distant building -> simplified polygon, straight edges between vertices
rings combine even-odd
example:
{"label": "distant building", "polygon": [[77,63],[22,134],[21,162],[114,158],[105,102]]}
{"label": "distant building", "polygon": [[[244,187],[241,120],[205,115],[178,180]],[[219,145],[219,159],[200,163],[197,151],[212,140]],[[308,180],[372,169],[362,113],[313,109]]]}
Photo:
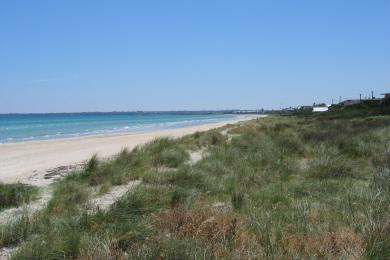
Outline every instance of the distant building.
{"label": "distant building", "polygon": [[350,106],[361,103],[361,100],[359,99],[353,99],[349,100],[345,100],[339,103],[342,105],[345,106]]}
{"label": "distant building", "polygon": [[264,113],[264,109],[259,109],[257,110],[235,110],[230,113],[234,114],[262,114]]}
{"label": "distant building", "polygon": [[329,110],[330,105],[329,105],[322,103],[323,104],[314,105],[313,108],[313,112],[325,112]]}
{"label": "distant building", "polygon": [[312,110],[313,108],[313,106],[312,106],[302,105],[304,106],[300,106],[299,109],[302,110]]}
{"label": "distant building", "polygon": [[384,97],[381,101],[382,104],[386,105],[390,104],[390,93],[382,93],[381,95],[385,96]]}
{"label": "distant building", "polygon": [[382,99],[386,100],[390,100],[390,93],[382,93],[381,95],[382,95],[385,97]]}
{"label": "distant building", "polygon": [[325,112],[329,110],[329,107],[327,106],[319,106],[317,107],[313,107],[313,112]]}
{"label": "distant building", "polygon": [[329,105],[322,103],[320,104],[315,104],[311,106],[305,105],[299,107],[299,110],[309,111],[316,112],[325,112],[329,110]]}

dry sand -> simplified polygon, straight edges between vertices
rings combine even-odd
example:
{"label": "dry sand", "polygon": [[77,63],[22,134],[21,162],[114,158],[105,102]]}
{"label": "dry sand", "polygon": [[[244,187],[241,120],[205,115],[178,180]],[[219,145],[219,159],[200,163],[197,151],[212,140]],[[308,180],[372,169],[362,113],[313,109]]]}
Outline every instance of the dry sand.
{"label": "dry sand", "polygon": [[244,116],[234,120],[182,128],[140,133],[133,133],[117,135],[93,136],[79,138],[59,139],[55,140],[35,141],[16,143],[0,144],[0,182],[9,183],[18,182],[27,183],[40,186],[45,186],[51,181],[46,178],[54,169],[65,170],[71,165],[77,165],[90,158],[93,154],[97,153],[99,157],[108,157],[118,153],[121,149],[126,147],[130,149],[159,137],[179,137],[199,131],[203,131],[246,120],[252,119],[258,116]]}

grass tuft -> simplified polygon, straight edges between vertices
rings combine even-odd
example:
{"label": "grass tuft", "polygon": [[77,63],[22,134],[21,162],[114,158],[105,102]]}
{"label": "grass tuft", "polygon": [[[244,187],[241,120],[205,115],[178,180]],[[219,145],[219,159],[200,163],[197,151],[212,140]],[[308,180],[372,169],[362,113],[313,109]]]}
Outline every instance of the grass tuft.
{"label": "grass tuft", "polygon": [[89,173],[90,174],[91,174],[97,170],[99,161],[97,155],[98,154],[94,154],[88,161],[85,167],[85,172]]}
{"label": "grass tuft", "polygon": [[0,183],[0,210],[11,207],[15,207],[23,204],[24,203],[28,203],[36,198],[36,197],[38,193],[38,188],[33,186],[19,183],[17,184],[4,184]]}
{"label": "grass tuft", "polygon": [[243,192],[240,192],[234,191],[232,195],[231,196],[231,201],[233,206],[235,210],[240,210],[243,206],[245,197]]}
{"label": "grass tuft", "polygon": [[352,177],[354,176],[353,167],[351,166],[351,162],[341,155],[334,149],[330,149],[324,146],[320,146],[319,148],[315,150],[314,158],[310,160],[309,165],[308,171],[311,176],[322,179],[327,178],[331,178]]}

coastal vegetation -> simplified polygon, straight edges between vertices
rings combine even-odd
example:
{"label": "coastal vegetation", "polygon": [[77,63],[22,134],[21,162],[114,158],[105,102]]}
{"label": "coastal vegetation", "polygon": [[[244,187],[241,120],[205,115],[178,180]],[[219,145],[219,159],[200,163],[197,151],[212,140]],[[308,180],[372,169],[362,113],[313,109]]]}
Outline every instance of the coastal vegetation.
{"label": "coastal vegetation", "polygon": [[[205,132],[199,132],[179,139],[161,138],[129,151],[125,149],[110,160],[102,160],[95,155],[86,164],[83,170],[78,171],[53,184],[53,196],[45,209],[31,216],[24,216],[0,227],[0,247],[18,247],[13,255],[13,259],[72,258],[87,259],[166,259],[262,258],[389,259],[390,252],[390,116],[332,114],[261,118]],[[115,188],[135,181],[139,182],[106,210],[90,210],[90,201],[96,197],[103,196]],[[194,160],[194,154],[201,155],[200,160]]]}
{"label": "coastal vegetation", "polygon": [[4,184],[0,183],[0,211],[6,208],[18,206],[22,205],[24,203],[28,203],[35,198],[38,192],[38,188],[33,186],[28,185],[19,183],[15,184]]}

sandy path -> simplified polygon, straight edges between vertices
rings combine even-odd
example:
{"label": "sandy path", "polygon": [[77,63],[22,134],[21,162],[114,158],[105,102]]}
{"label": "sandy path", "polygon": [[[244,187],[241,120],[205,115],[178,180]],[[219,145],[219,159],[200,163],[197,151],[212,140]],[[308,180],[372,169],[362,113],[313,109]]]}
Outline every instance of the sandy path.
{"label": "sandy path", "polygon": [[5,260],[10,259],[11,255],[15,252],[17,248],[16,247],[14,248],[9,248],[5,247],[0,249],[0,260]]}
{"label": "sandy path", "polygon": [[193,165],[200,161],[203,158],[205,151],[206,153],[205,149],[203,149],[199,150],[190,152],[190,158],[188,162],[189,165]]}
{"label": "sandy path", "polygon": [[183,128],[141,133],[134,133],[118,135],[98,136],[52,140],[2,144],[0,146],[0,182],[10,183],[15,182],[20,182],[43,186],[47,185],[43,176],[47,174],[47,170],[58,167],[78,164],[90,158],[95,152],[101,157],[107,157],[119,152],[124,147],[131,149],[138,145],[145,143],[159,137],[179,137],[199,131],[204,131],[230,124],[255,118],[256,116],[244,116],[234,120]]}
{"label": "sandy path", "polygon": [[18,207],[11,208],[0,211],[0,225],[3,225],[16,220],[20,218],[23,214],[27,214],[28,217],[31,217],[33,214],[42,209],[46,206],[50,199],[52,195],[52,189],[49,187],[45,187],[47,188],[42,189],[39,194],[37,199],[28,204],[22,205]]}
{"label": "sandy path", "polygon": [[136,181],[132,181],[125,185],[113,186],[109,192],[101,196],[94,198],[93,199],[89,201],[87,209],[89,214],[93,214],[99,211],[101,211],[105,212],[109,210],[112,204],[119,200],[119,199],[127,193],[132,190],[140,184],[141,184],[141,180],[134,180]]}

